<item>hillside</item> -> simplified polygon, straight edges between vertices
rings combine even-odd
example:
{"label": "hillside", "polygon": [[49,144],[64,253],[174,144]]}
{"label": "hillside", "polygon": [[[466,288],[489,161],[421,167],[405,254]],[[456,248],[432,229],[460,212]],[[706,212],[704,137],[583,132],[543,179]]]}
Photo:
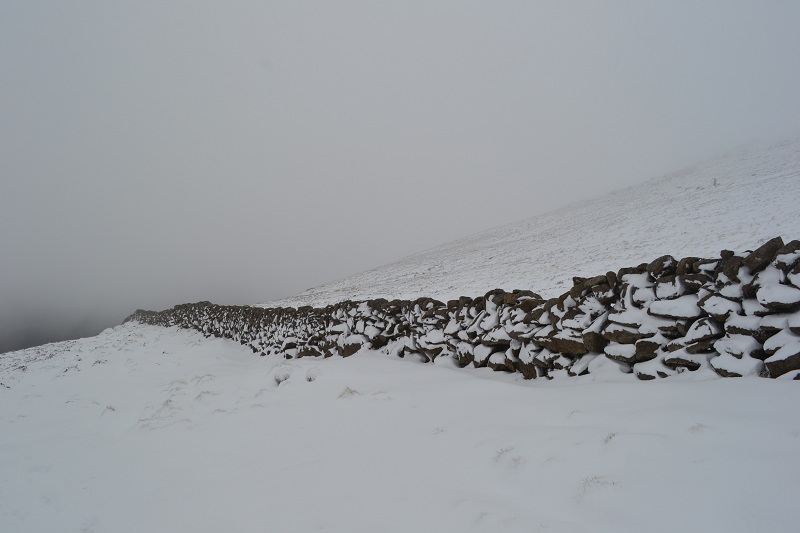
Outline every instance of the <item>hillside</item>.
{"label": "hillside", "polygon": [[[259,304],[266,307],[311,305],[317,307],[349,299],[433,297],[443,301],[461,296],[482,294],[494,288],[532,290],[546,297],[555,297],[569,288],[572,276],[588,277],[651,260],[662,255],[712,257],[724,248],[743,253],[778,235],[790,240],[800,235],[800,139],[765,145],[754,145],[708,162],[599,197],[458,240],[393,263],[310,289],[293,297]],[[502,208],[502,196],[487,202],[485,213],[476,214],[490,220],[492,211]],[[450,206],[456,216],[471,216]],[[519,213],[522,219],[531,213]]]}
{"label": "hillside", "polygon": [[[473,296],[451,305],[428,300],[345,302],[323,309],[284,309],[186,304],[160,313],[137,311],[130,321],[93,337],[0,354],[0,532],[309,532],[578,532],[796,531],[798,522],[800,418],[797,359],[800,355],[800,242],[800,191],[800,140],[749,149],[660,179],[451,243],[270,305],[328,304],[347,299]],[[760,379],[765,367],[785,360],[793,363],[782,379]],[[546,298],[570,293],[555,304],[524,291],[487,293],[488,288],[534,289]],[[743,253],[762,245],[767,252]]]}

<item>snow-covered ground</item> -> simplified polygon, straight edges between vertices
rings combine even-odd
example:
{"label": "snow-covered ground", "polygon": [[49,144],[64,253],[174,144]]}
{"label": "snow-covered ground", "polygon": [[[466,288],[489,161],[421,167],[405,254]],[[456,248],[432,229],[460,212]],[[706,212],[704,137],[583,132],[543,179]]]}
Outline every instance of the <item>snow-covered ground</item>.
{"label": "snow-covered ground", "polygon": [[[433,297],[443,301],[464,295],[477,297],[492,289],[530,289],[546,297],[556,297],[570,288],[572,276],[589,277],[650,261],[662,255],[713,257],[726,248],[739,252],[754,248],[773,237],[782,236],[787,242],[800,236],[800,139],[771,144],[753,145],[709,162],[621,190],[611,191],[606,195],[455,241],[387,265],[310,289],[296,296],[262,304],[267,307],[312,305],[318,307],[348,299]],[[487,199],[484,213],[461,213],[456,206],[446,206],[456,217],[483,216],[490,227],[493,212],[503,208],[502,191],[497,198]],[[520,212],[520,220],[532,214]]]}
{"label": "snow-covered ground", "polygon": [[[721,379],[708,369],[682,373],[664,381],[641,382],[612,363],[586,376],[551,382],[481,369],[456,369],[450,357],[429,365],[369,352],[346,358],[284,360],[277,356],[258,357],[241,345],[190,331],[128,323],[94,337],[0,355],[0,532],[263,532],[552,531],[557,532],[796,531],[800,522],[800,461],[800,388],[795,382],[755,378]],[[591,275],[650,260],[662,254],[710,256],[725,248],[742,251],[779,234],[787,240],[800,237],[800,140],[753,149],[590,201],[476,235],[276,303],[321,305],[345,299],[395,297],[479,295],[493,288],[531,288],[549,297],[565,291],[572,275]],[[502,202],[487,200],[486,219]]]}
{"label": "snow-covered ground", "polygon": [[756,378],[718,379],[706,372],[662,382],[642,382],[621,373],[585,376],[569,382],[522,381],[515,375],[455,368],[447,361],[434,365],[370,354],[324,360],[261,358],[230,340],[208,339],[193,331],[126,324],[95,337],[2,355],[0,367],[0,532],[91,532],[382,531],[586,531],[795,531],[800,520],[800,463],[795,459],[800,445],[800,388],[792,382]]}

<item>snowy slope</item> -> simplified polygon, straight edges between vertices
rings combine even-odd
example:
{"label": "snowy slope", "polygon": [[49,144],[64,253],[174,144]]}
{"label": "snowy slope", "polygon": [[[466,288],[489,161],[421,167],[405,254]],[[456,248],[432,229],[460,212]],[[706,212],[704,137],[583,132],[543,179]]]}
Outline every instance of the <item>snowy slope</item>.
{"label": "snowy slope", "polygon": [[[800,236],[800,139],[768,145],[755,145],[709,162],[597,198],[468,237],[409,257],[397,262],[314,288],[293,297],[261,304],[267,307],[312,305],[318,307],[348,299],[433,297],[443,301],[464,295],[477,297],[494,288],[534,290],[547,298],[557,296],[569,288],[572,275],[588,277],[651,260],[662,255],[713,257],[724,247],[738,252],[756,247],[770,238],[781,235],[787,242]],[[500,208],[489,203],[487,212]]]}
{"label": "snowy slope", "polygon": [[[280,356],[259,357],[236,342],[205,337],[194,331],[127,323],[95,337],[0,354],[0,532],[261,532],[552,531],[556,532],[795,531],[800,520],[800,463],[795,459],[800,442],[800,388],[793,381],[752,378],[722,379],[708,369],[682,373],[662,381],[642,382],[611,364],[607,371],[553,382],[483,369],[457,369],[449,356],[430,364],[363,351],[349,358],[283,360]],[[283,305],[322,304],[349,298],[479,295],[493,288],[532,288],[549,297],[565,291],[572,275],[590,275],[650,260],[662,254],[710,256],[725,248],[743,251],[780,234],[787,240],[800,237],[800,140],[756,148],[590,201],[467,238],[279,302]]]}
{"label": "snowy slope", "polygon": [[324,360],[260,358],[232,341],[204,338],[196,332],[128,323],[93,338],[30,349],[0,356],[0,532],[65,532],[372,531],[554,531],[558,532],[795,531],[799,521],[800,465],[795,459],[800,439],[800,388],[792,382],[747,378],[722,380],[705,373],[679,376],[667,382],[644,383],[629,375],[579,377],[570,382],[522,381],[513,375],[433,365],[370,354]]}

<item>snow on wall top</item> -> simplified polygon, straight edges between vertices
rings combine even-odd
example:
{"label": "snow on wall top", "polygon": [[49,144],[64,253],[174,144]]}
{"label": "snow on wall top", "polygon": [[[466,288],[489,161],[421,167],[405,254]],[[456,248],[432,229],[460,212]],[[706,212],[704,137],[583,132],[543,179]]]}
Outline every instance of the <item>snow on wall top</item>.
{"label": "snow on wall top", "polygon": [[534,290],[546,297],[553,297],[569,289],[572,276],[592,276],[627,265],[635,265],[664,254],[710,256],[725,248],[739,252],[756,247],[769,238],[779,235],[791,239],[800,233],[800,143],[799,139],[740,150],[716,160],[579,203],[467,237],[408,257],[399,261],[310,289],[295,296],[256,305],[268,307],[312,305],[318,307],[348,299],[433,297],[445,301],[463,295],[481,294],[493,288]]}

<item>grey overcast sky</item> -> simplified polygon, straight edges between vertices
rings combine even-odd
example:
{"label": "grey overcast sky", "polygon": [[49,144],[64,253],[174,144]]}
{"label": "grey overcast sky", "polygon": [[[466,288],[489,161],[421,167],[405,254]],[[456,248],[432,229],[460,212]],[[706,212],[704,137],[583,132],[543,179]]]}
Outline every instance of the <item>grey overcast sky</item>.
{"label": "grey overcast sky", "polygon": [[196,300],[246,304],[281,297],[473,233],[674,170],[751,140],[796,134],[800,126],[800,1],[783,1],[406,1],[58,1],[2,0],[0,14],[0,350],[71,335],[91,334],[119,322],[137,308],[160,309]]}

